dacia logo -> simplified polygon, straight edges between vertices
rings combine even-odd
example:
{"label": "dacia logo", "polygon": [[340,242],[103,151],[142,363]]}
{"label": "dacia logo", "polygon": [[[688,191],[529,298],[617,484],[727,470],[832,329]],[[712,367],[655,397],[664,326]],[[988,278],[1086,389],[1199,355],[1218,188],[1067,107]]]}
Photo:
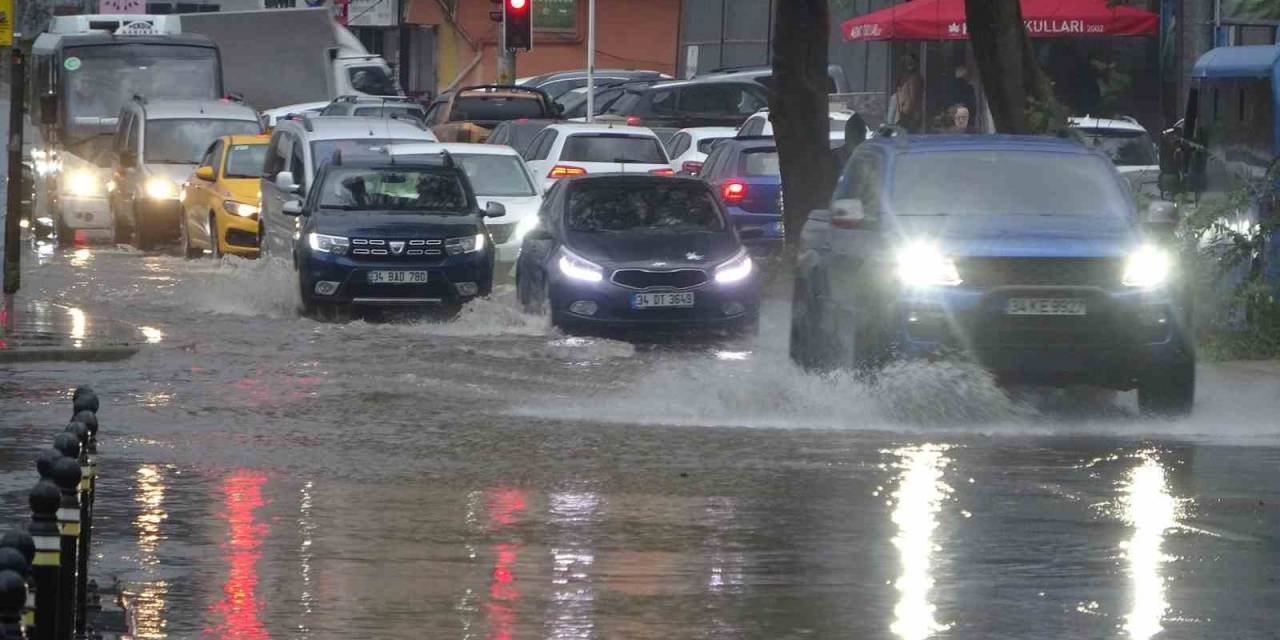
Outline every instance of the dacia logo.
{"label": "dacia logo", "polygon": [[389,245],[392,255],[401,255],[404,251],[406,242],[402,241],[390,241]]}

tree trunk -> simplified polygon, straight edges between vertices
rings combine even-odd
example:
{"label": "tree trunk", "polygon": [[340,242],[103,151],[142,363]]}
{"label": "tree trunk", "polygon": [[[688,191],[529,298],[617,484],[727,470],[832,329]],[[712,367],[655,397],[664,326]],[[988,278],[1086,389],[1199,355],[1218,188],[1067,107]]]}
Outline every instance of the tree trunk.
{"label": "tree trunk", "polygon": [[996,128],[1001,133],[1024,134],[1042,131],[1062,124],[1061,110],[1053,96],[1051,83],[1036,62],[1027,30],[1023,19],[1019,0],[965,0],[967,26],[983,87]]}
{"label": "tree trunk", "polygon": [[787,248],[791,249],[799,242],[803,226],[811,210],[827,206],[835,181],[834,159],[829,148],[828,97],[828,41],[830,26],[828,0],[779,0],[776,5],[772,84],[769,101],[770,114],[780,161],[784,200],[783,215]]}

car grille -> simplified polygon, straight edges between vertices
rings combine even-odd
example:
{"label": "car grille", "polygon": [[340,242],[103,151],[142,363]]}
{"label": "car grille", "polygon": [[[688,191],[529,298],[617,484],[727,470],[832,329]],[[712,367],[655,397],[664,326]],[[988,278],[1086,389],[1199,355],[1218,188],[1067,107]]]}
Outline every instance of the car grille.
{"label": "car grille", "polygon": [[515,224],[490,224],[487,228],[495,244],[502,244],[507,242],[510,238],[514,230]]}
{"label": "car grille", "polygon": [[635,289],[665,288],[674,289],[686,289],[696,287],[706,283],[708,279],[707,273],[699,269],[684,269],[664,271],[654,271],[635,269],[622,269],[614,272],[612,279],[614,283],[624,287]]}
{"label": "car grille", "polygon": [[1113,258],[1064,258],[966,258],[957,260],[957,268],[965,285],[986,287],[1005,286],[1087,286],[1108,287],[1118,285],[1121,278],[1123,266],[1122,260]]}
{"label": "car grille", "polygon": [[[423,258],[428,257],[442,257],[444,253],[444,241],[440,239],[397,239],[393,240],[373,238],[351,238],[351,255],[356,256],[363,256],[394,259],[405,257]],[[396,252],[393,248],[393,243],[404,243],[402,251]]]}

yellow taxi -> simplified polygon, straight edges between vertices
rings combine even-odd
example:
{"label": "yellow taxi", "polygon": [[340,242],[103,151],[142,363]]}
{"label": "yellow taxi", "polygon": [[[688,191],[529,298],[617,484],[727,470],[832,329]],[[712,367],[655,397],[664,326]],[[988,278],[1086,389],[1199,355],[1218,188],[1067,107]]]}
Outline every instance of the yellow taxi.
{"label": "yellow taxi", "polygon": [[182,216],[180,223],[181,246],[187,258],[192,258],[208,253],[217,259],[225,254],[254,257],[259,253],[260,180],[270,137],[265,135],[231,135],[218,138],[209,146],[196,170],[188,179],[181,190]]}

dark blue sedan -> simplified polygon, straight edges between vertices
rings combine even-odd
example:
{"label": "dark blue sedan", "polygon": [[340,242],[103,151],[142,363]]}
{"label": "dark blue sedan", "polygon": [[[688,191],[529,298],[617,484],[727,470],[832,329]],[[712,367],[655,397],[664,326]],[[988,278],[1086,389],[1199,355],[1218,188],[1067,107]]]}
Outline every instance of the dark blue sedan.
{"label": "dark blue sedan", "polygon": [[740,230],[750,230],[754,238],[746,242],[756,256],[774,252],[782,247],[784,236],[782,213],[783,196],[778,155],[773,137],[732,138],[717,143],[703,164],[698,176],[712,187],[726,209],[734,225]]}
{"label": "dark blue sedan", "polygon": [[642,175],[600,174],[562,180],[548,193],[541,210],[539,227],[526,234],[517,266],[517,284],[520,302],[531,312],[548,312],[554,325],[569,330],[596,327],[642,327],[660,330],[719,328],[738,331],[755,329],[760,297],[759,272],[710,187],[696,179]]}

